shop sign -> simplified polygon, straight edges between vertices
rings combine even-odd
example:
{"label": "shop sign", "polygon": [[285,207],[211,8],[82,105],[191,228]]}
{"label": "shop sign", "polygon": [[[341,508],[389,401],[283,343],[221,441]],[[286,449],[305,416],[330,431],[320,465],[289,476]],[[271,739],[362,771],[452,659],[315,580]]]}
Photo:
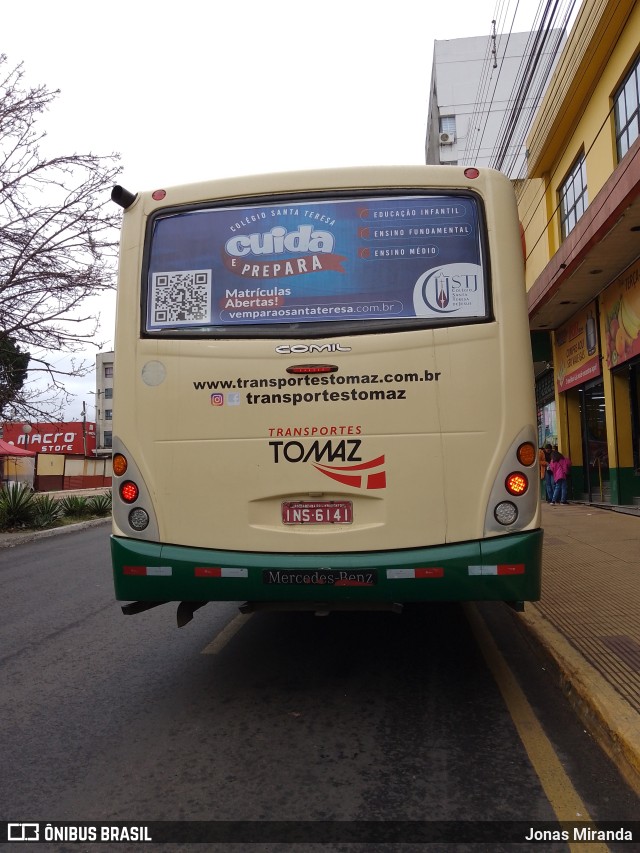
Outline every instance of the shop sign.
{"label": "shop sign", "polygon": [[573,387],[583,384],[589,380],[600,375],[601,371],[596,323],[596,303],[591,303],[568,322],[558,329],[555,334],[556,351],[554,361],[556,382],[558,391],[563,392]]}
{"label": "shop sign", "polygon": [[5,441],[33,451],[38,453],[78,455],[93,456],[96,446],[96,425],[92,422],[64,422],[32,424],[29,433],[25,432],[22,423],[4,423],[3,428]]}
{"label": "shop sign", "polygon": [[640,260],[630,267],[606,289],[601,299],[605,322],[606,356],[609,368],[613,368],[635,356],[640,355]]}

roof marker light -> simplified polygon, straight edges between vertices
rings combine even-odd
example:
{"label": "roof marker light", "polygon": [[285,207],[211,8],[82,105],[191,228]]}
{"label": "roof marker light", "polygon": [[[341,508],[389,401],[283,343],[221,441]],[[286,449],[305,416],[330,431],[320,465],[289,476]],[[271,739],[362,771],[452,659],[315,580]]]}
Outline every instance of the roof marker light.
{"label": "roof marker light", "polygon": [[471,179],[475,179],[479,177],[479,171],[476,167],[472,167],[464,170],[464,174],[466,178]]}
{"label": "roof marker light", "polygon": [[156,201],[160,201],[163,200],[166,196],[166,191],[163,189],[157,189],[159,190],[155,190],[152,194],[152,198]]}

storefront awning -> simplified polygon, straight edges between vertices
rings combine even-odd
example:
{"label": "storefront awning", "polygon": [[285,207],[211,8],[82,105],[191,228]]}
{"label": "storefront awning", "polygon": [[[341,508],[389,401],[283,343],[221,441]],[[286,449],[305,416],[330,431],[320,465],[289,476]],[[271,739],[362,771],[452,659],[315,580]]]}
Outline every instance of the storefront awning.
{"label": "storefront awning", "polygon": [[37,454],[32,451],[16,446],[18,445],[10,444],[0,439],[0,456],[17,457],[33,457]]}

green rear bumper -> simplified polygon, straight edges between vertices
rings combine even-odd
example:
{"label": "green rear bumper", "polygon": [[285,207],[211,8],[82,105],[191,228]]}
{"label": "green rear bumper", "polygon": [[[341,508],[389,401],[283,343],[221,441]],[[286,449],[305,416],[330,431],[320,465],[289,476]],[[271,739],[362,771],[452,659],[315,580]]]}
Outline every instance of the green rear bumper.
{"label": "green rear bumper", "polygon": [[320,601],[389,602],[491,600],[500,601],[532,601],[540,599],[543,532],[534,531],[451,545],[420,549],[341,554],[263,554],[221,551],[159,544],[112,535],[112,556],[116,599],[123,601]]}

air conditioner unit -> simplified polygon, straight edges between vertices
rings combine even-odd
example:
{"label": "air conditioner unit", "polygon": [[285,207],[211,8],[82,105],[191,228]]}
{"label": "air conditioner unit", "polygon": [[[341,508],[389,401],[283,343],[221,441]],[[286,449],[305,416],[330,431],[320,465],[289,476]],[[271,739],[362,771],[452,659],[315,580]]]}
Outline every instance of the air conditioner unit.
{"label": "air conditioner unit", "polygon": [[455,134],[450,132],[441,132],[439,135],[439,143],[442,145],[447,145],[455,143]]}

